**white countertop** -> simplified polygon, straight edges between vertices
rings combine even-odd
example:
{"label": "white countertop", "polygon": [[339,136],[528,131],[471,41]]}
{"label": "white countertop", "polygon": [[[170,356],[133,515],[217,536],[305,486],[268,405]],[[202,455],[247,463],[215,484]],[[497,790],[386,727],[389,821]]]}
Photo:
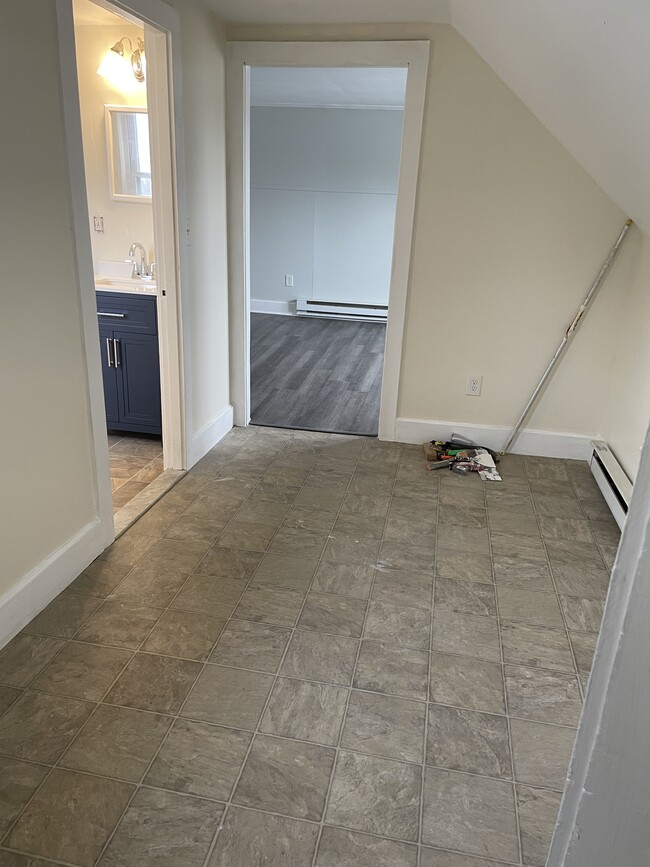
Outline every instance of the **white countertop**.
{"label": "white countertop", "polygon": [[142,295],[157,296],[157,284],[155,280],[147,280],[127,278],[101,277],[95,277],[95,287],[96,291],[104,291],[125,293]]}

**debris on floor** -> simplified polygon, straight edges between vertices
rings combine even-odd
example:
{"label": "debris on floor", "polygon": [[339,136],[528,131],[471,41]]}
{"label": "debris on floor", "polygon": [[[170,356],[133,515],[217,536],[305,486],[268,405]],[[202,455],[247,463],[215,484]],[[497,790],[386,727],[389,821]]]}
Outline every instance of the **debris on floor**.
{"label": "debris on floor", "polygon": [[478,472],[481,479],[485,481],[503,481],[495,465],[499,459],[496,453],[489,449],[469,442],[452,437],[450,441],[433,441],[424,443],[423,448],[427,462],[427,470],[430,471],[447,468],[461,476],[472,472]]}

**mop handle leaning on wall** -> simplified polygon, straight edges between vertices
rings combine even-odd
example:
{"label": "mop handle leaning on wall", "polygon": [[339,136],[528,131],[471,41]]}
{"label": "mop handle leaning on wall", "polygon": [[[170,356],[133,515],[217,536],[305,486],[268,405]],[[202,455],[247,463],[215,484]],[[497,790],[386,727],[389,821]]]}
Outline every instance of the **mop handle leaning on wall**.
{"label": "mop handle leaning on wall", "polygon": [[633,223],[629,218],[624,225],[616,241],[611,249],[590,289],[566,331],[554,355],[518,419],[501,452],[505,455],[509,451],[538,397],[544,385],[551,375],[566,348],[578,325],[593,298],[603,282],[615,259],[626,235]]}

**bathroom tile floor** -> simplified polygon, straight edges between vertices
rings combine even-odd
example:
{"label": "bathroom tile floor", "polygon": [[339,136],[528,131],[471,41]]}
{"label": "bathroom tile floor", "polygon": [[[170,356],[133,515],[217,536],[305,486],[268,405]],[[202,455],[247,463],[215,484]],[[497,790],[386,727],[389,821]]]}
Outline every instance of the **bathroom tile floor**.
{"label": "bathroom tile floor", "polygon": [[109,433],[109,457],[114,513],[121,509],[163,472],[163,451],[162,440],[156,437]]}
{"label": "bathroom tile floor", "polygon": [[503,482],[490,484],[444,471],[426,475],[421,449],[361,438],[249,427],[233,431],[0,652],[0,867],[43,867],[50,864],[119,867],[491,867],[505,864],[544,867],[586,685],[618,533],[585,463],[509,456],[502,461]]}

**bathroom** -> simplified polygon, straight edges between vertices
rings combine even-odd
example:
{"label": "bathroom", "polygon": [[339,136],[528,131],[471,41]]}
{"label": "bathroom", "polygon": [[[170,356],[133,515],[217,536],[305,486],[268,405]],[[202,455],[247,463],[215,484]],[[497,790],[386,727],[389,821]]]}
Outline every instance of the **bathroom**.
{"label": "bathroom", "polygon": [[114,520],[118,534],[163,494],[176,474],[165,473],[161,387],[161,364],[162,336],[159,329],[161,289],[157,279],[152,196],[152,161],[147,96],[145,30],[143,23],[86,0],[74,0],[76,54],[89,225],[95,280],[100,355],[102,368]]}

